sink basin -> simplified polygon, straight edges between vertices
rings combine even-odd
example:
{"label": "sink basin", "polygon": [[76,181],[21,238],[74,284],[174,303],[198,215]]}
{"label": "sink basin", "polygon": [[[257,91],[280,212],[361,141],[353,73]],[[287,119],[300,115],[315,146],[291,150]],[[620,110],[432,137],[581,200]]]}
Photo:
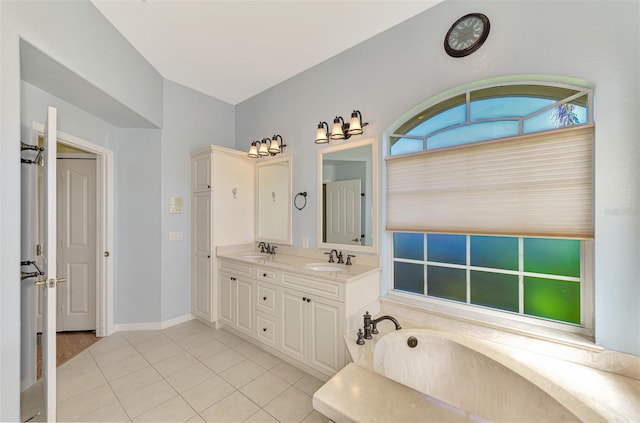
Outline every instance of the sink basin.
{"label": "sink basin", "polygon": [[256,253],[248,253],[240,256],[241,258],[248,259],[257,259],[261,258],[266,257],[264,254]]}
{"label": "sink basin", "polygon": [[345,266],[337,264],[329,263],[310,263],[305,266],[307,269],[315,271],[324,272],[341,272],[346,270]]}

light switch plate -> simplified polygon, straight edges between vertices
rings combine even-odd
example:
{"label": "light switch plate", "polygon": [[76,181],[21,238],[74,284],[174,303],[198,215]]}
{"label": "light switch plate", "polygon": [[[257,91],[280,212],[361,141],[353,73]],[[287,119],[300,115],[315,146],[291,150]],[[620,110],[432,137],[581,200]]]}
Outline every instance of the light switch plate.
{"label": "light switch plate", "polygon": [[182,214],[184,211],[183,198],[181,197],[170,197],[169,202],[169,212],[173,214]]}
{"label": "light switch plate", "polygon": [[177,231],[175,232],[170,232],[169,235],[169,240],[172,241],[180,241],[184,240],[184,233],[181,231]]}

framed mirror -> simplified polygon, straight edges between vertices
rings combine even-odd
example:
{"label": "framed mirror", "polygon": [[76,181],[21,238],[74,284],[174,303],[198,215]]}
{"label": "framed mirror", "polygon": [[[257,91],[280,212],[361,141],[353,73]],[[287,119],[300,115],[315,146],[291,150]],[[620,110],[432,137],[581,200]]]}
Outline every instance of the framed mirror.
{"label": "framed mirror", "polygon": [[337,146],[323,149],[318,152],[318,247],[342,249],[352,251],[377,252],[378,233],[377,212],[377,139],[369,139],[357,142],[350,142]]}
{"label": "framed mirror", "polygon": [[292,217],[291,168],[291,157],[283,157],[276,159],[258,162],[256,166],[256,216],[255,237],[256,241],[260,241],[292,245]]}

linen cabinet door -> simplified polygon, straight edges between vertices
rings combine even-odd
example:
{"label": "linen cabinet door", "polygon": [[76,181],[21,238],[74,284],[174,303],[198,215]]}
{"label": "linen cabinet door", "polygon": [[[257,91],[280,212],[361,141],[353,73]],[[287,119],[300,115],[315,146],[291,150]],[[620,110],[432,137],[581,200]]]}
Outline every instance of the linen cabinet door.
{"label": "linen cabinet door", "polygon": [[309,332],[310,344],[309,360],[311,365],[317,368],[326,370],[331,375],[340,370],[345,365],[343,335],[342,325],[344,312],[342,303],[318,297],[312,297],[310,302],[307,305],[310,310],[310,328]]}
{"label": "linen cabinet door", "polygon": [[300,361],[305,362],[305,312],[308,308],[303,300],[303,294],[293,291],[283,291],[282,296],[282,328],[281,335],[282,339],[281,348],[283,352]]}

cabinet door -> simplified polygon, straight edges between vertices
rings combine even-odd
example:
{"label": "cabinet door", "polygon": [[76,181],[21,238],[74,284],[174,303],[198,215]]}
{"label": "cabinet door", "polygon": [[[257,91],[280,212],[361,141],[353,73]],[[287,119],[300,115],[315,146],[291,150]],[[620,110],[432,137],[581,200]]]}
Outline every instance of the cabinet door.
{"label": "cabinet door", "polygon": [[195,192],[211,190],[211,161],[210,154],[207,153],[192,159],[192,190]]}
{"label": "cabinet door", "polygon": [[311,301],[306,305],[310,308],[309,317],[310,330],[308,331],[310,344],[309,355],[309,361],[312,366],[324,369],[333,374],[341,369],[344,365],[344,349],[342,328],[343,304],[338,302],[329,300],[319,297],[310,297]]}
{"label": "cabinet door", "polygon": [[253,300],[254,290],[254,284],[250,281],[242,279],[237,279],[236,284],[235,309],[236,312],[235,317],[236,317],[235,321],[237,329],[250,335],[254,335],[255,319],[254,311],[255,309]]}
{"label": "cabinet door", "polygon": [[193,195],[193,227],[192,232],[193,254],[207,255],[211,255],[212,250],[211,235],[211,192],[200,192]]}
{"label": "cabinet door", "polygon": [[203,256],[198,254],[193,256],[193,273],[192,277],[193,281],[192,288],[192,312],[197,316],[207,321],[212,321],[211,317],[211,269],[210,262],[211,258],[207,255]]}
{"label": "cabinet door", "polygon": [[305,361],[305,312],[307,304],[303,299],[303,295],[296,292],[282,291],[282,316],[281,347],[283,352],[300,361]]}
{"label": "cabinet door", "polygon": [[236,278],[229,275],[221,273],[219,276],[219,308],[218,306],[219,314],[218,318],[221,322],[234,327],[234,306],[235,298]]}

